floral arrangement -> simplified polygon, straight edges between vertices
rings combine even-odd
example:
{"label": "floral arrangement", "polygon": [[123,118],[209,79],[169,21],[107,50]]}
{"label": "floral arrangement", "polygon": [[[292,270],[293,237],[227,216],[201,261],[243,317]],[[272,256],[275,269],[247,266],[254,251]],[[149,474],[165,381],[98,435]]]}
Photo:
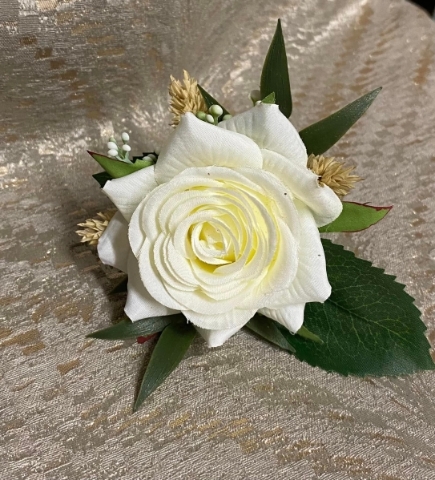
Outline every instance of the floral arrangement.
{"label": "floral arrangement", "polygon": [[154,391],[179,364],[197,333],[212,347],[219,347],[242,328],[317,367],[347,375],[401,375],[434,368],[420,313],[403,287],[391,276],[321,236],[324,232],[358,232],[380,221],[392,208],[342,201],[360,179],[352,168],[331,157],[322,156],[365,113],[381,89],[368,93],[332,115],[298,132],[288,120],[293,110],[285,46],[279,21],[263,67],[259,91],[251,92],[252,108],[233,116],[185,71],[183,83],[171,77],[170,92],[173,130],[163,147],[130,159],[129,134],[121,134],[122,144],[110,137],[107,156],[89,152],[105,171],[93,175],[117,209],[80,224],[82,241],[96,246],[101,261],[126,273],[128,278],[117,288],[127,290],[125,318],[115,325],[93,333],[89,337],[108,340],[136,338],[139,343],[159,334],[136,399],[134,410]]}

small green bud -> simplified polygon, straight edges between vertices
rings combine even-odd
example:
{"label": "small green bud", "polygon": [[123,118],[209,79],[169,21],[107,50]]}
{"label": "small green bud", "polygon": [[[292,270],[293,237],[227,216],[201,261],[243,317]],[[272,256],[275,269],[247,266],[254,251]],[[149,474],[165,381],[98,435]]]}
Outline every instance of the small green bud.
{"label": "small green bud", "polygon": [[212,105],[209,109],[209,113],[214,117],[218,117],[222,115],[223,113],[223,108],[218,105]]}

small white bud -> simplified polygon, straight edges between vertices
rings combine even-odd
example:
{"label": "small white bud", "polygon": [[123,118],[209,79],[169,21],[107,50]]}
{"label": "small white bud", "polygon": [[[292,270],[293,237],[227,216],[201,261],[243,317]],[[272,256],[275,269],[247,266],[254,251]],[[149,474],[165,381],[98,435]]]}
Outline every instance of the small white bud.
{"label": "small white bud", "polygon": [[147,155],[148,156],[143,157],[143,159],[141,160],[146,161],[152,161],[152,158],[151,157]]}
{"label": "small white bud", "polygon": [[114,142],[111,141],[107,143],[107,146],[109,150],[117,150],[118,148],[117,144]]}
{"label": "small white bud", "polygon": [[197,112],[196,116],[201,120],[206,121],[206,116],[207,116],[204,112],[200,111],[198,112]]}
{"label": "small white bud", "polygon": [[130,138],[128,133],[127,132],[123,132],[121,136],[121,137],[124,142],[128,142]]}
{"label": "small white bud", "polygon": [[126,144],[122,146],[122,150],[126,152],[127,152],[131,151],[131,147],[128,145]]}
{"label": "small white bud", "polygon": [[152,159],[154,161],[158,158],[153,154],[149,154],[148,157]]}
{"label": "small white bud", "polygon": [[250,94],[250,97],[253,103],[255,103],[259,100],[261,100],[261,94],[260,90],[252,90]]}
{"label": "small white bud", "polygon": [[223,116],[223,120],[228,120],[232,118],[232,115],[228,114],[227,114]]}
{"label": "small white bud", "polygon": [[255,105],[260,105],[262,103],[261,100],[259,100],[255,102]]}
{"label": "small white bud", "polygon": [[208,114],[206,116],[206,121],[209,123],[214,124],[214,119],[212,115]]}
{"label": "small white bud", "polygon": [[214,116],[218,117],[222,115],[223,113],[223,109],[218,105],[212,105],[209,109],[209,113]]}
{"label": "small white bud", "polygon": [[110,149],[108,153],[109,157],[110,156],[116,157],[118,154],[118,150],[116,149],[117,150],[113,149]]}
{"label": "small white bud", "polygon": [[156,154],[157,155],[161,154],[160,153],[160,147],[156,147],[154,150],[154,151]]}

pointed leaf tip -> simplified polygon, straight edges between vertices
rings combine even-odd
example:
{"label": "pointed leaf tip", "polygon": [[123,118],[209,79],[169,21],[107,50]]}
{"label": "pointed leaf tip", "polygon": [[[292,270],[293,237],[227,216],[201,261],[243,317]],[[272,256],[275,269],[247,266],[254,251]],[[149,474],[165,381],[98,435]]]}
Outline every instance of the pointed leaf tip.
{"label": "pointed leaf tip", "polygon": [[196,335],[196,330],[191,324],[187,324],[185,317],[183,321],[172,323],[164,329],[152,353],[149,363],[147,367],[135,402],[133,408],[133,412],[137,411],[147,397],[156,390],[180,363]]}
{"label": "pointed leaf tip", "polygon": [[171,315],[158,317],[151,317],[133,322],[129,319],[125,318],[116,324],[101,330],[91,333],[86,336],[88,338],[93,338],[105,340],[122,340],[130,338],[135,338],[139,336],[147,336],[161,331],[171,323],[185,317],[180,314]]}
{"label": "pointed leaf tip", "polygon": [[276,99],[275,102],[279,107],[281,111],[286,117],[290,117],[292,110],[292,100],[289,75],[287,57],[280,18],[277,23],[277,26],[264,63],[261,75],[260,89],[261,93],[261,98],[266,98],[274,91]]}
{"label": "pointed leaf tip", "polygon": [[336,143],[357,121],[367,110],[371,105],[383,87],[378,88],[352,102],[340,110],[300,131],[299,133],[306,147],[308,154],[320,155],[324,153]]}
{"label": "pointed leaf tip", "polygon": [[119,178],[128,175],[148,166],[148,162],[142,162],[128,163],[103,155],[90,151],[88,152],[112,178]]}
{"label": "pointed leaf tip", "polygon": [[343,202],[343,209],[338,218],[329,224],[319,228],[320,233],[345,232],[357,232],[362,231],[377,223],[387,215],[393,207],[391,206],[383,207],[379,207],[353,202]]}

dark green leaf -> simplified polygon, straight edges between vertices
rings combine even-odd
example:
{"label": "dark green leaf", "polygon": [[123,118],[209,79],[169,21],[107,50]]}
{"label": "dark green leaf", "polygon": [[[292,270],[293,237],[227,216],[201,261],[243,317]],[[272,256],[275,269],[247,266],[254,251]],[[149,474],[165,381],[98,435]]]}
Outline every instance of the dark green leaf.
{"label": "dark green leaf", "polygon": [[122,281],[117,284],[110,292],[110,294],[114,294],[126,292],[127,290],[128,281],[128,277],[125,277]]}
{"label": "dark green leaf", "polygon": [[206,104],[207,108],[209,108],[213,105],[219,105],[223,110],[223,115],[229,114],[229,112],[214,98],[200,85],[198,83],[198,87],[203,97]]}
{"label": "dark green leaf", "polygon": [[109,327],[92,333],[87,335],[88,338],[94,338],[106,340],[121,340],[129,338],[134,338],[138,336],[145,336],[162,331],[166,327],[173,322],[184,318],[185,317],[181,314],[158,317],[153,317],[133,322],[129,319],[125,319],[118,323]]}
{"label": "dark green leaf", "polygon": [[380,92],[383,87],[380,87],[363,96],[326,118],[304,129],[299,133],[306,147],[308,154],[320,155],[324,153],[336,143],[356,122],[366,111]]}
{"label": "dark green leaf", "polygon": [[257,314],[244,326],[246,327],[257,335],[278,346],[281,348],[294,353],[295,352],[294,348],[290,345],[277,326],[277,323],[267,317]]}
{"label": "dark green leaf", "polygon": [[286,337],[296,350],[296,357],[307,362],[311,365],[346,375],[351,374],[361,376],[370,375],[374,376],[410,374],[422,370],[434,370],[434,364],[429,353],[430,346],[424,334],[426,327],[420,319],[420,313],[410,296],[404,291],[404,286],[396,282],[393,276],[384,274],[383,270],[374,267],[367,261],[356,258],[354,254],[327,240],[322,240],[325,251],[328,277],[333,293],[325,303],[306,303],[304,325],[324,340],[323,344],[314,343],[297,335]]}
{"label": "dark green leaf", "polygon": [[363,230],[375,224],[384,218],[391,209],[393,207],[378,207],[352,202],[343,202],[343,210],[339,217],[331,223],[318,229],[321,233],[339,232],[355,232]]}
{"label": "dark green leaf", "polygon": [[262,70],[260,88],[262,98],[266,97],[274,91],[277,103],[281,111],[286,117],[290,117],[292,110],[292,101],[286,50],[280,20],[278,20],[277,27],[266,57]]}
{"label": "dark green leaf", "polygon": [[113,179],[113,177],[106,172],[104,171],[105,172],[100,172],[96,174],[92,175],[95,180],[99,183],[101,188],[103,188],[106,182]]}
{"label": "dark green leaf", "polygon": [[275,93],[273,92],[268,95],[262,100],[262,103],[269,104],[275,104]]}
{"label": "dark green leaf", "polygon": [[324,343],[322,339],[318,336],[309,330],[306,326],[302,326],[297,332],[296,334],[308,340],[310,340],[317,343],[322,344]]}
{"label": "dark green leaf", "polygon": [[135,172],[150,165],[150,163],[145,161],[138,160],[134,163],[126,163],[113,158],[112,158],[92,152],[88,151],[88,152],[100,165],[111,177],[115,178],[119,178]]}
{"label": "dark green leaf", "polygon": [[142,381],[133,411],[137,411],[143,402],[169,375],[178,365],[181,361],[193,340],[196,334],[195,328],[184,319],[184,322],[174,322],[164,329],[153,351]]}

